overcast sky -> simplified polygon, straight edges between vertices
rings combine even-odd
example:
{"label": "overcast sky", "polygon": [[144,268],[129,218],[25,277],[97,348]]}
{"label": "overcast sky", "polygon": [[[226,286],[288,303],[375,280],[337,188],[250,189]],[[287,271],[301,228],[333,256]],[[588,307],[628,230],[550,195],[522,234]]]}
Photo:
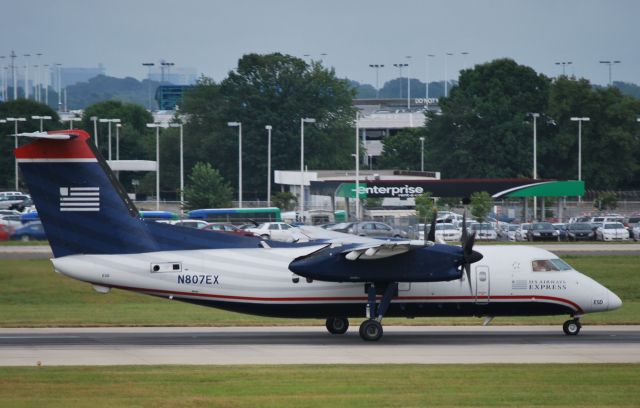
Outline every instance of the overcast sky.
{"label": "overcast sky", "polygon": [[[557,76],[563,70],[554,62],[569,61],[573,63],[566,71],[599,84],[608,84],[608,68],[599,60],[621,60],[613,69],[613,79],[640,84],[640,1],[632,0],[272,0],[4,0],[2,6],[2,21],[0,25],[0,55],[8,55],[13,49],[18,55],[42,53],[42,63],[60,63],[67,67],[93,67],[102,62],[110,76],[144,78],[147,72],[141,62],[165,60],[175,63],[175,67],[191,67],[217,81],[224,79],[243,54],[279,52],[301,57],[308,53],[317,60],[326,52],[325,63],[335,68],[338,76],[375,84],[375,73],[369,64],[385,64],[380,73],[380,84],[399,75],[392,63],[407,62],[406,56],[411,56],[411,76],[424,81],[426,54],[436,54],[430,63],[430,80],[442,80],[444,76],[444,52],[454,53],[448,60],[449,79],[461,68],[507,56],[550,76]],[[24,56],[15,65],[24,65]],[[460,52],[470,52],[465,58]],[[6,65],[6,57],[0,64]]]}

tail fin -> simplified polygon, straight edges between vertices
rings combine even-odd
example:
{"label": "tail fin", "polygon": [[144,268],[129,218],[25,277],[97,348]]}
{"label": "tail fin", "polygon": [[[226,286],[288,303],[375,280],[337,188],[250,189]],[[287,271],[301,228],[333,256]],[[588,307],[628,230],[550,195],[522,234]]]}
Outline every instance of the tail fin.
{"label": "tail fin", "polygon": [[15,154],[50,243],[55,257],[77,254],[103,254],[148,252],[157,250],[158,246],[149,230],[139,218],[137,210],[108,166],[91,142],[88,134],[81,130],[71,130],[23,135],[38,139],[15,150]]}

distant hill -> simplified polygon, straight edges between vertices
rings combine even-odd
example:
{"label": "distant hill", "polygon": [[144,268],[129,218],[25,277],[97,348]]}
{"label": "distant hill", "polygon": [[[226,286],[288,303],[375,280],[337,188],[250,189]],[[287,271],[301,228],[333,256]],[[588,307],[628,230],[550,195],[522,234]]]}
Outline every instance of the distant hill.
{"label": "distant hill", "polygon": [[[117,78],[103,75],[99,75],[87,81],[67,87],[67,101],[68,109],[83,109],[93,104],[108,100],[117,100],[141,105],[147,107],[149,103],[149,91],[151,96],[151,108],[156,110],[157,106],[154,98],[156,89],[161,82],[145,80],[139,81],[133,77]],[[384,98],[406,98],[406,78],[394,78],[385,82],[379,91],[379,97]],[[377,93],[374,86],[345,78],[349,85],[356,90],[356,99],[369,99],[376,98]],[[640,100],[640,86],[630,83],[615,81],[612,85],[620,89],[622,93]],[[420,98],[425,97],[425,83],[412,77],[411,82],[411,97]],[[443,97],[444,91],[444,82],[433,82],[429,83],[429,96],[433,98]],[[52,103],[52,108],[57,108],[57,94],[52,91],[49,99]],[[455,81],[450,81],[449,89],[457,84]]]}

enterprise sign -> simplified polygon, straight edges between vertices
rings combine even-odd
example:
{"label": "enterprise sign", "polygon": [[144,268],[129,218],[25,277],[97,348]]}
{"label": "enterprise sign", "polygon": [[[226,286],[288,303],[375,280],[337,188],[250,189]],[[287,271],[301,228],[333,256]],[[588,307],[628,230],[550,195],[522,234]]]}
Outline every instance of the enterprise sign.
{"label": "enterprise sign", "polygon": [[373,197],[382,197],[405,198],[414,197],[424,193],[423,187],[417,186],[412,186],[407,184],[401,185],[388,185],[382,186],[376,185],[370,186],[366,184],[359,185],[359,192],[360,196]]}

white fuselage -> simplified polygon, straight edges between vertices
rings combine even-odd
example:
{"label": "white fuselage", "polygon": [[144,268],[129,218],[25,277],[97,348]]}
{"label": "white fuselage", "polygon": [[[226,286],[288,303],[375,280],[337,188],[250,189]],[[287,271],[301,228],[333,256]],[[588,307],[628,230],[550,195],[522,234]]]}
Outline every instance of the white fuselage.
{"label": "white fuselage", "polygon": [[[76,279],[92,283],[97,290],[105,291],[113,287],[251,313],[294,317],[334,315],[336,310],[344,310],[343,316],[364,315],[366,299],[363,283],[310,282],[289,272],[288,265],[293,259],[313,252],[322,246],[307,246],[292,248],[263,248],[169,251],[120,255],[74,255],[53,259],[55,270]],[[621,301],[615,294],[592,279],[574,270],[533,272],[532,261],[558,259],[555,255],[543,249],[524,246],[479,246],[475,248],[485,256],[482,260],[472,265],[471,290],[465,278],[448,282],[412,283],[400,283],[397,297],[391,303],[397,307],[391,314],[400,316],[475,315],[497,316],[503,315],[568,314],[578,316],[587,313],[610,310],[620,307]]]}

